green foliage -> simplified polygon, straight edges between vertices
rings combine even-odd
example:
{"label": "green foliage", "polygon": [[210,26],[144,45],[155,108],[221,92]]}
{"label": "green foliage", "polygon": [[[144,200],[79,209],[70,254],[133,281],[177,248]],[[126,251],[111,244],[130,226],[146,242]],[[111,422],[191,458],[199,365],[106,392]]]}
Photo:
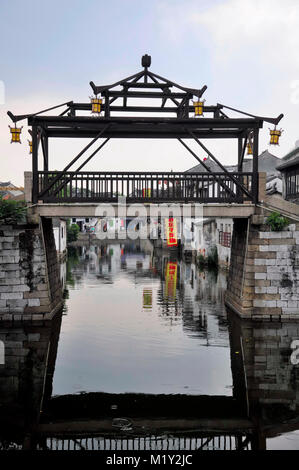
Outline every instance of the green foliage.
{"label": "green foliage", "polygon": [[[59,197],[63,198],[65,197],[69,197],[71,196],[71,192],[70,183],[67,183],[66,187],[63,187],[59,192]],[[63,182],[64,180],[62,179],[60,179],[53,185],[52,190],[55,190],[59,188]],[[48,176],[48,182],[51,183],[51,181],[59,174],[54,172],[55,173],[49,173]]]}
{"label": "green foliage", "polygon": [[68,255],[66,267],[67,269],[66,275],[67,285],[70,286],[74,287],[75,285],[75,281],[72,275],[73,270],[75,266],[79,264],[79,258],[77,249],[74,247],[68,247]]}
{"label": "green foliage", "polygon": [[5,200],[0,195],[0,224],[15,224],[22,221],[25,217],[26,213],[26,205],[25,201]]}
{"label": "green foliage", "polygon": [[76,224],[70,224],[70,222],[68,219],[67,224],[67,243],[70,243],[77,240],[78,238],[78,234],[80,230],[79,226]]}
{"label": "green foliage", "polygon": [[287,226],[290,222],[287,218],[283,217],[280,213],[276,212],[272,212],[272,214],[267,218],[266,222],[270,227],[272,232],[273,231],[279,231],[283,230],[283,228]]}

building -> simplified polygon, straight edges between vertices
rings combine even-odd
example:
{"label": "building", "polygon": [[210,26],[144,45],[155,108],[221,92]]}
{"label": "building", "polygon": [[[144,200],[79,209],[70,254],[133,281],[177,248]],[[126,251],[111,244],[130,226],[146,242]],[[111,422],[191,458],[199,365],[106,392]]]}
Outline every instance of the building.
{"label": "building", "polygon": [[281,172],[283,181],[282,190],[283,198],[292,202],[299,203],[299,140],[297,140],[295,144],[295,148],[286,155],[282,159],[280,164],[276,167],[277,171]]}
{"label": "building", "polygon": [[[196,254],[206,257],[210,254],[215,246],[217,247],[218,259],[219,266],[223,268],[229,268],[232,233],[233,229],[233,219],[225,217],[227,218],[208,218],[201,222],[195,222],[194,227],[194,245],[196,250]],[[203,234],[199,234],[201,230]]]}
{"label": "building", "polygon": [[52,219],[53,225],[53,230],[55,242],[57,253],[59,260],[63,260],[66,256],[67,252],[67,223],[66,219],[61,219],[56,217]]}
{"label": "building", "polygon": [[[279,172],[277,166],[281,163],[281,159],[275,156],[266,150],[259,155],[259,172],[266,172],[268,178],[275,176],[279,176]],[[223,171],[217,163],[212,159],[209,156],[204,162],[207,167],[213,172],[221,172]],[[207,169],[201,164],[197,164],[197,165],[187,170],[186,173],[207,173]],[[245,158],[243,162],[243,172],[252,172],[252,158]],[[238,165],[224,165],[228,172],[238,172]]]}
{"label": "building", "polygon": [[[231,241],[233,229],[233,220],[229,218],[212,218],[204,220],[203,224],[195,222],[194,246],[195,246],[196,255],[208,256],[211,250],[215,245],[217,248],[219,265],[228,269],[230,261]],[[281,175],[277,167],[281,160],[266,150],[259,155],[259,172],[266,172],[266,193],[278,195],[282,197],[282,189],[283,185]],[[222,172],[222,168],[209,157],[203,163],[213,172]],[[243,172],[252,172],[252,158],[245,158],[243,164]],[[186,171],[186,173],[195,173],[202,172],[207,173],[207,169],[199,164]],[[238,172],[237,165],[226,165],[225,168],[230,172]],[[202,188],[203,194],[213,191],[213,182],[208,186]],[[201,229],[203,233],[203,237],[198,233]]]}
{"label": "building", "polygon": [[278,196],[282,198],[283,187],[282,176],[280,175],[272,175],[272,176],[266,178],[266,194],[269,195],[273,195]]}
{"label": "building", "polygon": [[24,188],[22,187],[18,187],[14,185],[9,181],[7,182],[0,182],[0,196],[5,200],[24,200],[25,198]]}
{"label": "building", "polygon": [[97,225],[98,220],[97,218],[85,217],[87,218],[80,217],[82,218],[72,218],[71,220],[71,224],[76,224],[79,226],[80,232],[85,232],[94,231],[96,225]]}

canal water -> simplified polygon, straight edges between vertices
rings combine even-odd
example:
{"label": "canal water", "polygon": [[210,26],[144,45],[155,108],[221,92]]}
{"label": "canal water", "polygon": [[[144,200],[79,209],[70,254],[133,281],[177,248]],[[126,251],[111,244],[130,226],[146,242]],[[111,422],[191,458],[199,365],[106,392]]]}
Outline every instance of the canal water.
{"label": "canal water", "polygon": [[154,250],[151,243],[126,241],[122,244],[86,245],[73,249],[69,255],[66,284],[67,291],[66,310],[63,320],[54,377],[53,394],[64,394],[99,391],[113,393],[131,392],[135,393],[209,395],[232,395],[232,382],[228,327],[225,308],[222,300],[226,285],[226,275],[222,273],[198,271],[194,263],[185,263],[172,253]]}
{"label": "canal water", "polygon": [[249,322],[226,310],[224,300],[227,283],[227,272],[219,270],[202,270],[191,261],[185,261],[175,252],[155,248],[149,240],[76,241],[76,246],[69,248],[67,263],[61,264],[61,276],[64,286],[65,308],[51,322],[5,323],[0,324],[0,339],[6,346],[5,364],[0,362],[0,448],[22,448],[32,434],[31,446],[42,449],[148,449],[153,450],[214,449],[299,449],[299,361],[291,361],[292,342],[299,340],[299,322]]}

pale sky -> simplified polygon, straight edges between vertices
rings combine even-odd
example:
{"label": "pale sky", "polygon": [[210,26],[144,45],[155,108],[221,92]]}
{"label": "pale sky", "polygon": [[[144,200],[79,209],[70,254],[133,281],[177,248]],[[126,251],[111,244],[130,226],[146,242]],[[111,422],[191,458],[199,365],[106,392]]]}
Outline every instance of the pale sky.
{"label": "pale sky", "polygon": [[[9,125],[13,125],[6,114],[8,109],[16,114],[30,113],[70,100],[87,102],[91,94],[90,81],[100,84],[108,84],[141,70],[140,59],[145,52],[152,56],[151,70],[180,84],[198,89],[206,84],[208,88],[204,96],[208,105],[222,103],[260,116],[286,115],[279,124],[284,130],[279,147],[268,147],[269,127],[266,123],[260,135],[260,152],[266,149],[282,158],[294,145],[299,136],[298,116],[299,110],[299,0],[183,0],[74,0],[53,0],[46,2],[35,0],[0,0],[0,148],[1,164],[0,181],[10,180],[16,184],[23,185],[23,171],[31,169],[31,158],[28,151],[26,120],[23,124],[22,144],[10,144]],[[145,140],[113,140],[102,151],[85,169],[96,171],[122,170],[183,171],[195,165],[196,161],[178,142]],[[62,169],[88,141],[50,141],[50,168]],[[224,164],[236,163],[237,155],[234,141],[209,141],[204,142]],[[201,157],[205,156],[196,145],[195,148]]]}

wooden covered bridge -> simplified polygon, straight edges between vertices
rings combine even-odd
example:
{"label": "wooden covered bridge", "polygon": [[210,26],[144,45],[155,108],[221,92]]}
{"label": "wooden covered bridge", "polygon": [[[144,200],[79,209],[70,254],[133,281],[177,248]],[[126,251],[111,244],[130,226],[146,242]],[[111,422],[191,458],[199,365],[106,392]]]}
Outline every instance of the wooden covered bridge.
{"label": "wooden covered bridge", "polygon": [[[275,126],[271,132],[270,143],[277,144],[281,133],[276,127],[283,115],[273,118],[257,116],[243,112],[222,104],[206,105],[203,96],[207,86],[198,89],[184,87],[157,74],[150,71],[151,57],[145,54],[142,58],[142,67],[141,71],[110,85],[98,86],[90,82],[94,95],[89,103],[67,102],[33,114],[21,115],[8,114],[14,123],[14,127],[10,128],[13,142],[20,142],[21,128],[16,126],[18,122],[27,119],[32,139],[29,143],[32,156],[32,203],[85,203],[116,202],[119,196],[125,196],[128,202],[182,202],[255,204],[259,201],[258,186],[258,153],[259,132],[265,121]],[[112,138],[175,139],[202,165],[202,172],[195,173],[173,172],[96,172],[84,171],[84,167]],[[51,169],[48,143],[51,138],[87,138],[90,142],[61,170]],[[229,172],[204,144],[201,139],[238,139],[237,172]],[[220,172],[213,172],[201,157],[191,149],[187,142],[190,138],[196,142],[203,153],[211,158],[218,166]],[[243,163],[246,149],[253,159],[252,172],[243,172]],[[41,151],[43,167],[39,168],[39,151]],[[58,115],[46,114],[55,109],[60,110]],[[230,111],[239,117],[230,117],[226,113]],[[157,100],[157,105],[153,106],[153,100]]]}

